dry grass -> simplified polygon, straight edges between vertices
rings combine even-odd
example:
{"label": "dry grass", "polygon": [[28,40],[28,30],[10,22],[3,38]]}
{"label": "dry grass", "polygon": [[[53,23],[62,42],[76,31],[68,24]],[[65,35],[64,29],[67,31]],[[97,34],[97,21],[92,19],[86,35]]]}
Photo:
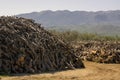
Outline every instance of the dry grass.
{"label": "dry grass", "polygon": [[23,75],[19,76],[3,76],[2,75],[1,80],[120,80],[120,64],[102,64],[91,62],[84,62],[84,63],[86,67],[85,69],[79,69],[73,70],[63,71],[52,73],[34,74],[36,75],[25,75],[21,76]]}

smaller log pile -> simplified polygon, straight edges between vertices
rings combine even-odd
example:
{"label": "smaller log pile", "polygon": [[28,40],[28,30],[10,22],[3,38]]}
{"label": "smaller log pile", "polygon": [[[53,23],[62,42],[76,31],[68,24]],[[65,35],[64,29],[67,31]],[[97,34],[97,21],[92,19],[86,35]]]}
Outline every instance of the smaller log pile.
{"label": "smaller log pile", "polygon": [[84,68],[84,65],[81,60],[79,56],[78,58],[74,53],[74,51],[71,46],[67,44],[52,34],[42,28],[39,24],[33,22],[35,21],[32,20],[23,18],[13,17],[6,17],[2,16],[1,18],[0,16],[0,74],[4,74],[19,73],[33,73],[51,71],[62,70],[69,69],[80,68]]}
{"label": "smaller log pile", "polygon": [[82,60],[92,61],[102,63],[118,63],[119,65],[120,61],[120,42],[105,41],[93,41],[91,42],[79,42],[76,48],[77,55],[80,56]]}

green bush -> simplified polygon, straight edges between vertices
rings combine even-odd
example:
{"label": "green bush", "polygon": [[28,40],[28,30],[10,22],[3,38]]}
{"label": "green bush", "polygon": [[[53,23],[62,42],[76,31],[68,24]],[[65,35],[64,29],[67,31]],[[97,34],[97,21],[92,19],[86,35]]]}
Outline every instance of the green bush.
{"label": "green bush", "polygon": [[120,37],[118,35],[114,36],[104,36],[94,33],[82,33],[75,31],[64,31],[62,32],[54,30],[49,30],[50,32],[58,36],[58,37],[63,39],[69,42],[76,41],[84,40],[86,41],[90,40],[89,41],[91,40],[100,41],[120,41]]}

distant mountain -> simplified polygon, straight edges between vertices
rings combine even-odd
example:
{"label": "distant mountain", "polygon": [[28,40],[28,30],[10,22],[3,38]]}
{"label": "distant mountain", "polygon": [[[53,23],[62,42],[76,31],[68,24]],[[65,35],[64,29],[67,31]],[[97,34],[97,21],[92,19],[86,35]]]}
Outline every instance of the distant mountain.
{"label": "distant mountain", "polygon": [[21,17],[32,19],[34,19],[36,22],[41,24],[47,28],[51,29],[62,30],[62,31],[67,30],[76,30],[82,32],[95,33],[111,35],[119,35],[120,37],[120,10],[108,11],[99,11],[95,12],[79,11],[70,11],[66,10],[60,11],[61,10],[57,11],[45,10],[47,11],[35,12],[29,13],[16,15],[16,16]]}
{"label": "distant mountain", "polygon": [[61,11],[57,11],[45,10],[47,11],[35,12],[23,14],[16,15],[19,17],[23,17],[33,19],[38,23],[41,23],[46,26],[72,26],[70,25],[75,26],[75,25],[79,26],[77,25],[90,24],[109,24],[107,23],[112,24],[119,25],[120,23],[120,10],[110,11],[101,11],[95,12],[79,11],[71,11],[65,10]]}

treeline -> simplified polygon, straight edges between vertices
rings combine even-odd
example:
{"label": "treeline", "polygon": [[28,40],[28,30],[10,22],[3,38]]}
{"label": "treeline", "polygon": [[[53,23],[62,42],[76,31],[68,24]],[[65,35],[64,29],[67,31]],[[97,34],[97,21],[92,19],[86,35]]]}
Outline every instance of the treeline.
{"label": "treeline", "polygon": [[81,33],[77,31],[64,31],[62,32],[54,30],[49,30],[49,32],[50,32],[65,40],[70,42],[73,41],[80,41],[81,40],[90,41],[88,40],[92,41],[90,40],[101,41],[120,41],[120,36],[116,35],[117,36],[106,36],[98,34],[90,33]]}

